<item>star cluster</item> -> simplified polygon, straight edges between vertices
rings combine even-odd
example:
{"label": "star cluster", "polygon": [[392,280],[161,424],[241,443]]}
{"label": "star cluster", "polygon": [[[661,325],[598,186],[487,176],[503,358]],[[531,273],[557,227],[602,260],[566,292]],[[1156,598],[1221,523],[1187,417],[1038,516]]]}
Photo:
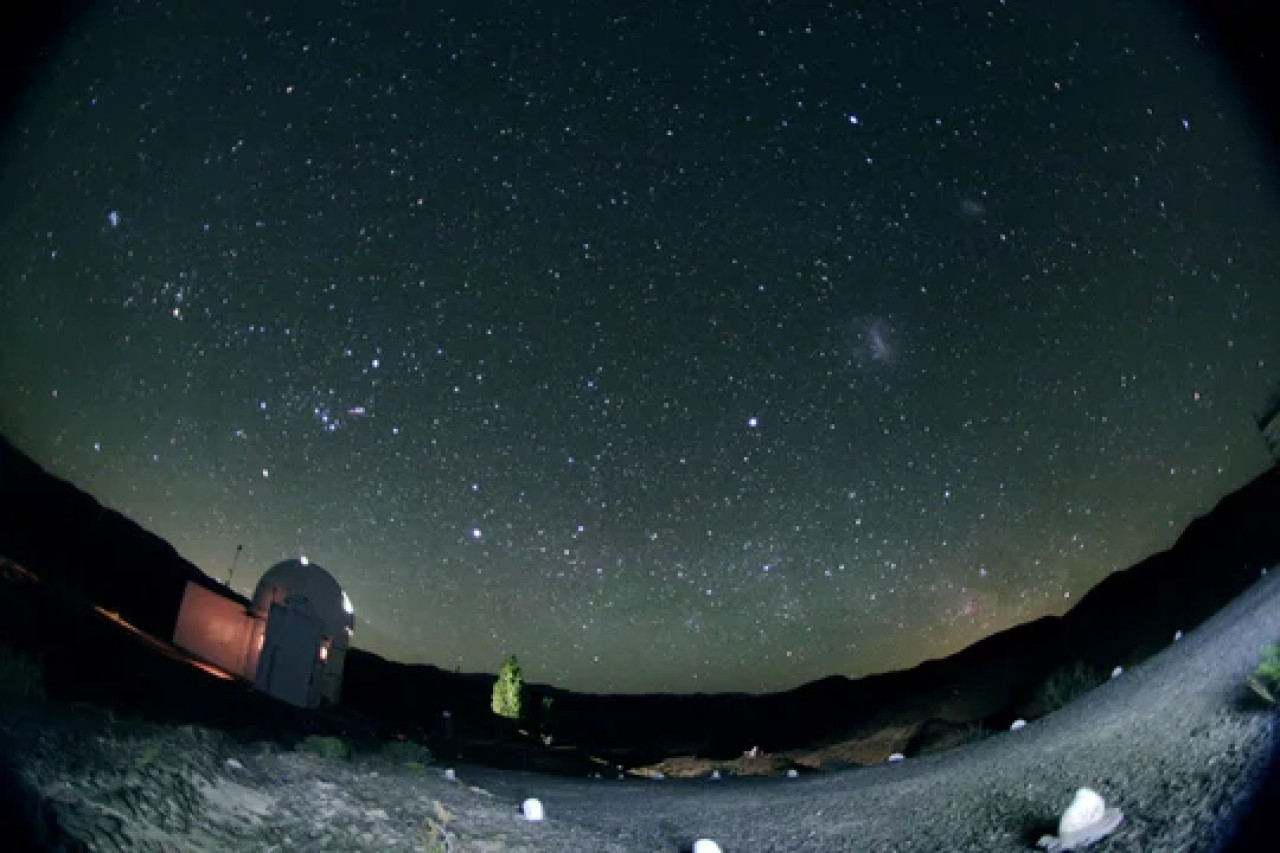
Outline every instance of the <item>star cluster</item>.
{"label": "star cluster", "polygon": [[775,690],[834,673],[859,676],[950,653],[996,630],[1068,607],[1101,578],[1168,544],[1186,522],[1270,463],[1251,418],[1278,377],[1280,215],[1255,133],[1196,32],[1161,8],[975,2],[946,7],[711,3],[683,4],[344,4],[326,0],[268,13],[253,4],[112,6],[90,16],[46,67],[0,153],[0,430],[44,464],[171,541],[186,558],[245,592],[274,560],[303,553],[335,574],[357,607],[356,644],[401,660],[492,672],[513,651],[530,680],[595,691]]}

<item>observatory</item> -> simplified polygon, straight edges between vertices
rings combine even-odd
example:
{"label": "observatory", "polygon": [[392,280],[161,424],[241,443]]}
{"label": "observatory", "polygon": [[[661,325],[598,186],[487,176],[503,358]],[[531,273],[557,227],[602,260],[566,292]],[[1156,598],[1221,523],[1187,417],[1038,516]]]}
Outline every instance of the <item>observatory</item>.
{"label": "observatory", "polygon": [[191,582],[187,584],[174,631],[174,644],[223,669],[253,682],[256,688],[291,704],[307,708],[336,703],[340,697],[342,672],[354,624],[353,606],[336,580],[322,567],[303,558],[283,561],[271,567],[260,579],[251,602],[227,588],[217,590]]}

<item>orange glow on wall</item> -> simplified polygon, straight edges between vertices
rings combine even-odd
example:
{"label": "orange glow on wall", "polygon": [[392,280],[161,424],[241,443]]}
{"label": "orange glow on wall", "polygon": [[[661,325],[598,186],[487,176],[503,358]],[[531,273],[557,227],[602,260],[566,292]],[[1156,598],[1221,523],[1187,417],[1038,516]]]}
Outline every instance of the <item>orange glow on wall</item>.
{"label": "orange glow on wall", "polygon": [[248,653],[251,647],[251,633],[254,620],[243,605],[194,583],[188,583],[180,608],[173,639],[175,644],[198,657],[223,669],[247,677],[246,668]]}

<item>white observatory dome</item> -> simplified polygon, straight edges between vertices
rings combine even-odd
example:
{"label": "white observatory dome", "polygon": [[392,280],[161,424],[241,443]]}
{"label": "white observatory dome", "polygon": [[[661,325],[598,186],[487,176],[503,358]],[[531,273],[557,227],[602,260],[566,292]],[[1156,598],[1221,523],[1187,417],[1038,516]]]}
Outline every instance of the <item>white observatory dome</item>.
{"label": "white observatory dome", "polygon": [[258,583],[253,596],[253,609],[260,614],[267,615],[273,603],[282,603],[291,598],[296,606],[304,601],[312,616],[320,622],[334,641],[344,646],[354,626],[353,610],[347,596],[335,579],[319,565],[305,560],[293,559],[277,563],[266,572]]}

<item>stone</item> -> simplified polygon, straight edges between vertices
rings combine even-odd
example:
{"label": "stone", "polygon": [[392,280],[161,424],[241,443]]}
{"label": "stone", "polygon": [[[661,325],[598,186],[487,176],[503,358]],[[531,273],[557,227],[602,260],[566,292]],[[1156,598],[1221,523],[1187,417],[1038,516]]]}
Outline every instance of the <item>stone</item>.
{"label": "stone", "polygon": [[522,804],[522,813],[526,820],[533,821],[542,821],[545,817],[542,803],[537,798],[527,798]]}
{"label": "stone", "polygon": [[1101,820],[1105,812],[1105,803],[1101,796],[1091,789],[1087,788],[1080,788],[1076,793],[1072,802],[1064,812],[1059,823],[1059,836],[1077,832]]}

